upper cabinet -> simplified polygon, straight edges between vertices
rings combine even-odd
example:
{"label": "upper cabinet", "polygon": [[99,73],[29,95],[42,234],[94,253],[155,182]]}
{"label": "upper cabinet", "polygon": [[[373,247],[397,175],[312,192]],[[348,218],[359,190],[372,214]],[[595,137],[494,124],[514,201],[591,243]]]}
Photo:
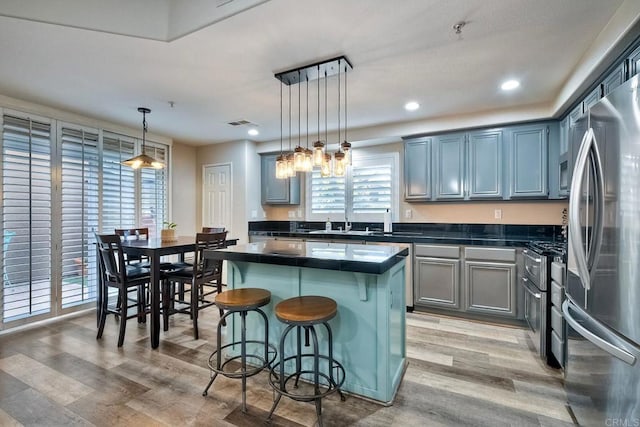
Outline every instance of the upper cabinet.
{"label": "upper cabinet", "polygon": [[261,155],[261,203],[265,204],[300,205],[300,182],[298,177],[283,179],[277,179],[275,174],[276,170],[276,161],[278,154]]}
{"label": "upper cabinet", "polygon": [[602,92],[603,96],[607,96],[613,90],[624,83],[626,75],[625,70],[627,62],[626,60],[617,67],[603,80],[602,85]]}
{"label": "upper cabinet", "polygon": [[435,137],[435,153],[433,165],[435,170],[435,184],[434,199],[439,200],[460,200],[465,198],[464,185],[465,157],[465,148],[466,134],[447,134]]}
{"label": "upper cabinet", "polygon": [[640,46],[638,46],[629,56],[627,59],[628,63],[628,75],[625,77],[629,78],[639,73],[640,73]]}
{"label": "upper cabinet", "polygon": [[519,198],[543,198],[548,196],[548,176],[547,172],[548,158],[548,138],[550,131],[548,123],[537,124],[513,127],[508,129],[509,151],[509,174],[510,190],[509,195],[510,199]]}
{"label": "upper cabinet", "polygon": [[468,145],[467,149],[468,157],[468,171],[467,175],[468,181],[468,190],[467,194],[469,199],[498,198],[503,197],[503,134],[502,130],[489,129],[491,130],[476,131],[468,133]]}
{"label": "upper cabinet", "polygon": [[409,201],[421,201],[431,199],[432,195],[431,168],[432,139],[431,137],[406,140],[404,150],[404,169],[405,199]]}

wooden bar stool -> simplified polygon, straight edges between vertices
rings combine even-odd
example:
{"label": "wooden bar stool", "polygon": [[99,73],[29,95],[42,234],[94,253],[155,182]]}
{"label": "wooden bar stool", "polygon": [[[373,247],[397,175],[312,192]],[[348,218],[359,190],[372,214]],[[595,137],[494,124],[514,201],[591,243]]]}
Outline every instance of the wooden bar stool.
{"label": "wooden bar stool", "polygon": [[[208,391],[218,374],[231,378],[242,378],[242,412],[246,414],[246,378],[255,375],[266,367],[271,365],[277,354],[274,346],[268,343],[269,330],[268,325],[268,320],[264,312],[259,308],[268,304],[271,299],[271,293],[267,290],[255,288],[242,288],[221,292],[216,296],[215,303],[220,309],[227,311],[219,320],[217,328],[217,348],[209,358],[208,366],[212,372],[212,376],[202,395],[207,396]],[[226,318],[235,313],[239,313],[241,320],[241,340],[222,346],[221,337],[221,328],[226,325]],[[259,313],[264,321],[264,341],[246,340],[246,315],[251,311]],[[240,344],[240,354],[229,358],[223,362],[222,357],[223,350]],[[247,343],[264,345],[264,351],[263,356],[252,354],[247,354]],[[228,364],[240,358],[241,370],[224,369]],[[258,362],[247,368],[247,359],[252,359]]]}
{"label": "wooden bar stool", "polygon": [[[333,352],[332,331],[328,323],[337,313],[337,304],[333,299],[319,296],[302,296],[288,299],[281,302],[274,308],[277,319],[288,325],[281,335],[279,350],[279,362],[272,367],[269,378],[269,382],[278,395],[269,413],[268,420],[270,420],[283,394],[294,400],[307,402],[315,401],[318,425],[322,427],[321,408],[321,399],[337,391],[340,395],[342,401],[346,400],[340,389],[345,379],[345,372],[343,366],[333,358]],[[291,379],[295,378],[293,389],[298,389],[299,378],[304,375],[312,384],[314,389],[313,394],[296,393],[287,388],[287,384]],[[297,330],[297,353],[286,358],[284,353],[285,340],[289,332],[296,327]],[[315,325],[324,325],[327,331],[328,355],[320,355],[318,341]],[[313,353],[302,353],[302,328],[305,333],[305,346],[309,346],[309,335],[313,343]],[[295,359],[295,371],[291,373],[285,373],[285,362]],[[304,358],[313,358],[312,369],[304,369],[302,363]],[[320,359],[326,360],[328,369],[323,372],[320,366]]]}

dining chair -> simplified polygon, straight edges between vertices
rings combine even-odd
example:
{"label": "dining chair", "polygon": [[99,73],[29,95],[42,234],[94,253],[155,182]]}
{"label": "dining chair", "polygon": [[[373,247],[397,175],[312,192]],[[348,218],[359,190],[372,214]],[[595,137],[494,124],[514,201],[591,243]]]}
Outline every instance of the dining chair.
{"label": "dining chair", "polygon": [[225,232],[225,227],[202,227],[202,233],[220,233]]}
{"label": "dining chair", "polygon": [[[198,339],[198,311],[215,304],[214,298],[209,297],[222,291],[222,260],[213,260],[204,258],[204,251],[218,249],[226,247],[226,232],[220,233],[197,233],[196,238],[196,244],[194,256],[194,264],[179,270],[167,272],[163,284],[163,311],[164,331],[168,329],[169,316],[178,313],[190,314],[193,322],[194,339]],[[219,313],[223,315],[223,309]],[[188,293],[189,299],[185,298]]]}
{"label": "dining chair", "polygon": [[[116,235],[120,236],[122,240],[149,240],[149,229],[145,227],[146,228],[116,228],[114,231]],[[150,264],[149,263],[148,257],[140,255],[129,255],[125,254],[125,261],[130,264],[135,263],[144,263],[138,266],[142,267],[149,268]]]}
{"label": "dining chair", "polygon": [[[100,283],[102,296],[98,329],[97,339],[101,338],[104,330],[107,314],[115,314],[120,320],[118,347],[123,345],[125,335],[127,319],[137,317],[140,324],[146,321],[146,315],[149,311],[147,289],[150,282],[150,270],[135,264],[128,264],[125,259],[120,236],[115,234],[111,235],[101,235],[95,234],[98,249],[100,265]],[[109,305],[108,293],[110,288],[118,289],[116,305]],[[127,310],[134,307],[138,308],[136,313],[129,315]],[[135,292],[136,298],[129,298],[130,292]]]}

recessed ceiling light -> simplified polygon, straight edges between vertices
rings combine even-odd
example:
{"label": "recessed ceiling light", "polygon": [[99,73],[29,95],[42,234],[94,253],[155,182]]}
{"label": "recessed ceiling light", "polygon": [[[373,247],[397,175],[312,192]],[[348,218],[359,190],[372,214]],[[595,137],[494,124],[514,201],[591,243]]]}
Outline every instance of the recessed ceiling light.
{"label": "recessed ceiling light", "polygon": [[511,79],[513,80],[508,80],[502,83],[501,88],[501,89],[506,91],[513,90],[519,87],[521,83],[517,80],[515,80]]}
{"label": "recessed ceiling light", "polygon": [[410,101],[412,102],[407,102],[404,107],[407,111],[413,111],[417,110],[420,106],[420,104],[414,101]]}
{"label": "recessed ceiling light", "polygon": [[248,134],[252,136],[256,136],[259,135],[259,131],[256,129],[250,129],[249,131],[248,129]]}

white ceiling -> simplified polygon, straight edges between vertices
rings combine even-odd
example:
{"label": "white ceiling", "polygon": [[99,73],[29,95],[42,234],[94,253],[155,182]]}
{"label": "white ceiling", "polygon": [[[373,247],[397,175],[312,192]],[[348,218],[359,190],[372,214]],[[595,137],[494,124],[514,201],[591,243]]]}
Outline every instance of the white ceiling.
{"label": "white ceiling", "polygon": [[[157,3],[160,9],[149,11],[150,0],[110,1],[114,9],[104,9],[105,2],[68,0],[55,2],[55,14],[18,7],[31,2],[4,0],[0,8],[0,22],[0,94],[135,128],[140,126],[139,105],[153,110],[147,118],[150,131],[186,143],[197,145],[244,139],[260,141],[280,140],[280,82],[273,77],[276,72],[345,54],[354,66],[348,77],[349,130],[358,136],[357,128],[370,129],[367,135],[375,139],[375,129],[393,124],[396,135],[420,132],[436,121],[448,121],[471,114],[529,111],[531,118],[549,118],[568,97],[565,85],[588,56],[603,54],[591,51],[604,29],[620,33],[639,17],[635,6],[634,16],[620,18],[621,10],[638,0],[325,0],[321,1],[285,0],[223,2],[165,0]],[[337,127],[335,79],[329,79],[329,131]],[[232,127],[226,123],[243,118],[258,125],[260,136],[248,138],[246,126]],[[507,77],[520,79],[523,87],[511,93],[500,92],[499,85]],[[312,82],[310,133],[316,131],[315,90]],[[140,22],[141,31],[135,35],[135,26],[108,27],[110,21]],[[236,8],[227,17],[214,15],[210,5]],[[411,114],[402,108],[407,100],[417,100],[423,107]],[[454,34],[452,26],[459,21],[468,21],[460,37]],[[89,20],[98,31],[88,30],[70,18]],[[294,85],[294,135],[297,128],[297,89]],[[154,19],[162,29],[157,35],[141,30],[152,30]],[[85,10],[64,10],[72,5],[89,8]],[[305,127],[303,87],[303,132]]]}

